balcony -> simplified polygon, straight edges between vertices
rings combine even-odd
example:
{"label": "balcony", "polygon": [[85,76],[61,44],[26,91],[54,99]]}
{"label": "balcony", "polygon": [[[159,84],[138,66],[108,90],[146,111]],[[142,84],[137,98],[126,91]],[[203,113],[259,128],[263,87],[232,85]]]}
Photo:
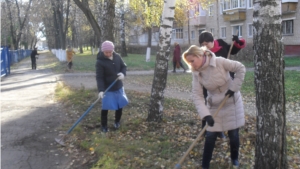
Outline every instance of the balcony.
{"label": "balcony", "polygon": [[242,21],[246,20],[246,9],[244,8],[242,9],[232,9],[224,11],[223,10],[223,15],[224,21]]}
{"label": "balcony", "polygon": [[297,12],[297,6],[298,2],[290,1],[285,1],[287,2],[281,1],[283,2],[281,6],[282,10],[282,14],[292,14]]}
{"label": "balcony", "polygon": [[190,17],[189,24],[192,26],[205,26],[206,24],[206,16],[196,16],[191,18]]}

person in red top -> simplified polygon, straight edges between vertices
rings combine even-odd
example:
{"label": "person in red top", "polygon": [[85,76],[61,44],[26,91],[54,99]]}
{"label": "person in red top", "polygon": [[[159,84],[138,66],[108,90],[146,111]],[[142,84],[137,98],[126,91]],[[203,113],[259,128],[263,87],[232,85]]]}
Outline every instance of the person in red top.
{"label": "person in red top", "polygon": [[179,44],[175,42],[174,45],[173,60],[173,72],[176,73],[176,67],[179,68],[179,66],[183,68],[185,73],[186,71],[186,69],[183,65],[181,61],[181,50]]}

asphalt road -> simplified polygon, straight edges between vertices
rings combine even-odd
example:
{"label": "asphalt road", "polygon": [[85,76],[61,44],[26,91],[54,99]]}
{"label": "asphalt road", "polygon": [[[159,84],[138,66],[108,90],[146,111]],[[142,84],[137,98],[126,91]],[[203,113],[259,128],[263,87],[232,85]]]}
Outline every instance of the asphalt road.
{"label": "asphalt road", "polygon": [[45,55],[41,54],[37,62],[38,70],[30,70],[31,64],[29,58],[17,64],[15,64],[9,76],[1,78],[1,169],[65,169],[72,168],[72,160],[68,154],[64,153],[61,147],[53,139],[59,135],[55,128],[60,127],[65,115],[61,110],[60,105],[53,100],[54,91],[57,81],[55,75],[48,69],[39,69],[39,64],[50,60]]}

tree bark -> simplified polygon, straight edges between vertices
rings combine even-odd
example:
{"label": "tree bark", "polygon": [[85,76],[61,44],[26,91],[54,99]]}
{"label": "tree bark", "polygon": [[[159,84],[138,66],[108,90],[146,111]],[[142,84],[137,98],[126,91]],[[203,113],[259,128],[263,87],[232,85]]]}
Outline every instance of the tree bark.
{"label": "tree bark", "polygon": [[253,41],[254,55],[256,99],[257,115],[257,131],[255,153],[255,169],[287,169],[286,144],[286,113],[285,102],[284,79],[284,72],[283,49],[281,26],[281,0],[255,0],[254,3],[253,19],[254,33]]}
{"label": "tree bark", "polygon": [[114,0],[104,0],[103,8],[102,25],[101,23],[103,34],[102,36],[103,40],[103,41],[108,40],[114,42],[114,28],[115,10],[115,5],[116,1]]}
{"label": "tree bark", "polygon": [[152,87],[149,112],[147,120],[149,121],[153,121],[160,122],[162,119],[163,113],[164,95],[164,91],[166,86],[168,70],[168,63],[170,52],[170,45],[171,39],[172,29],[174,18],[175,0],[170,0],[168,1],[164,1],[164,6],[162,16],[162,22],[160,28],[160,32],[159,51],[156,56],[156,62]]}

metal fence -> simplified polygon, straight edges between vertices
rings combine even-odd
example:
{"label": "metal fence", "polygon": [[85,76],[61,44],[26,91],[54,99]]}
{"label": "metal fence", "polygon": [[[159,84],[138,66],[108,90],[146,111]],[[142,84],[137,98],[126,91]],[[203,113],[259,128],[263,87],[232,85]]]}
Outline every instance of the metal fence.
{"label": "metal fence", "polygon": [[1,54],[0,52],[1,58],[1,77],[6,76],[10,74],[10,66],[14,64],[19,62],[30,55],[32,51],[33,50],[22,50],[24,49],[16,50],[9,50],[9,48],[7,47],[1,47]]}

